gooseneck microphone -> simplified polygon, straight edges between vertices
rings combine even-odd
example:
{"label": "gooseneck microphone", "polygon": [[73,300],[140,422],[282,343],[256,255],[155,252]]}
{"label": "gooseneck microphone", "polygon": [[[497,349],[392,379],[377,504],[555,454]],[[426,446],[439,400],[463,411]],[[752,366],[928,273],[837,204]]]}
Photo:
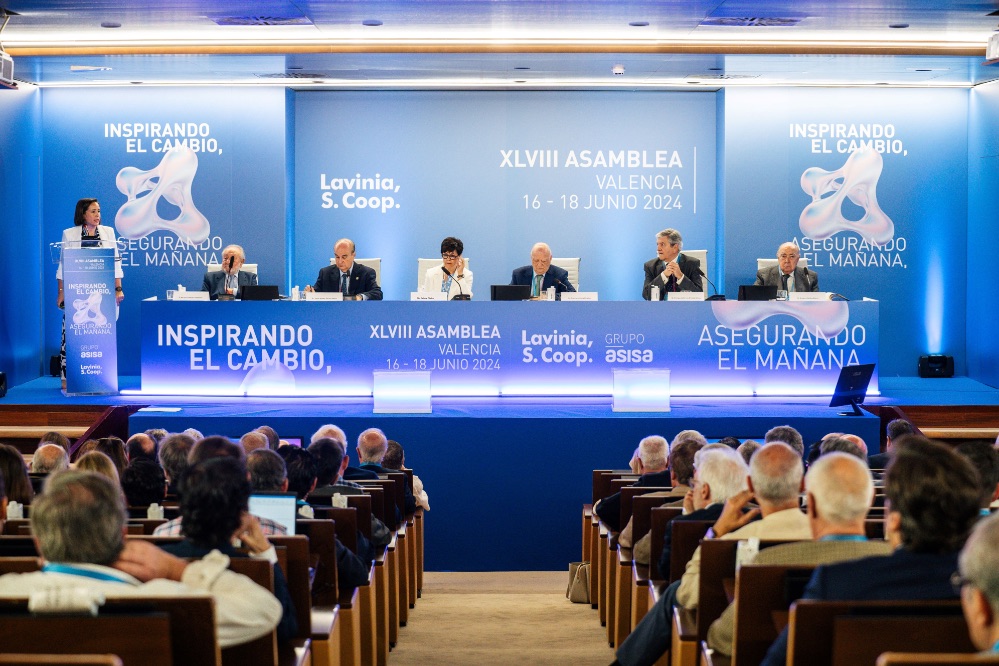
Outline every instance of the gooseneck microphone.
{"label": "gooseneck microphone", "polygon": [[712,300],[720,300],[724,299],[724,295],[719,295],[717,288],[707,275],[703,271],[698,265],[695,270],[702,277],[707,280],[714,290],[715,292],[714,296],[708,298]]}
{"label": "gooseneck microphone", "polygon": [[230,255],[229,268],[230,273],[234,265],[234,255],[232,255],[231,257]]}
{"label": "gooseneck microphone", "polygon": [[452,300],[470,300],[470,296],[466,297],[463,293],[463,291],[459,280],[442,264],[441,267],[444,274],[451,278],[457,285],[459,289],[459,295],[454,297]]}

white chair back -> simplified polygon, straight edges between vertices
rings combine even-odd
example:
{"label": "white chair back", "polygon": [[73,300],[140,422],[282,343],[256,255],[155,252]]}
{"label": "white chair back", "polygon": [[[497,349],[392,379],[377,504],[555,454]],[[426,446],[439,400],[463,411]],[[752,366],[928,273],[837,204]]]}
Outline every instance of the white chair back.
{"label": "white chair back", "polygon": [[[240,270],[250,273],[257,274],[258,265],[255,263],[245,263],[241,266]],[[222,270],[222,265],[219,263],[211,263],[206,266],[206,272],[214,272]]]}
{"label": "white chair back", "polygon": [[[681,250],[682,254],[698,260],[702,271],[706,276],[710,276],[708,261],[708,250],[689,250],[685,248]],[[703,293],[709,294],[709,285],[707,280],[703,276],[701,279]]]}
{"label": "white chair back", "polygon": [[551,264],[564,269],[568,272],[568,276],[569,282],[577,291],[581,291],[579,280],[579,267],[581,258],[577,257],[573,258],[552,258]]}
{"label": "white chair back", "polygon": [[[419,291],[423,286],[425,277],[428,270],[443,263],[441,258],[419,258],[418,263],[417,286],[416,291]],[[466,268],[469,267],[469,257],[462,257]]]}
{"label": "white chair back", "polygon": [[[381,258],[355,258],[355,262],[374,270],[376,274],[376,283],[381,287],[380,272]],[[330,258],[330,265],[335,265],[335,261],[334,258]]]}

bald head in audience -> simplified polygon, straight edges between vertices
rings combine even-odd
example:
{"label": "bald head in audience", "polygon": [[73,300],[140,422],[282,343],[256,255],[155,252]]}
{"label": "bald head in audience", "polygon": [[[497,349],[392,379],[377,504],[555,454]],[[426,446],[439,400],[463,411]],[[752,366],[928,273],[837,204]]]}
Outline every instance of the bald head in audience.
{"label": "bald head in audience", "polygon": [[60,471],[69,468],[69,458],[64,448],[56,444],[45,444],[37,449],[32,457],[31,468],[31,472],[35,474],[48,474]]}
{"label": "bald head in audience", "polygon": [[266,435],[261,432],[254,430],[243,435],[240,440],[240,444],[247,454],[257,450],[269,448],[269,444]]}
{"label": "bald head in audience", "polygon": [[388,442],[387,438],[381,430],[376,428],[371,428],[362,432],[358,438],[357,453],[361,463],[370,463],[379,464],[387,450]]}
{"label": "bald head in audience", "polygon": [[959,556],[959,572],[961,579],[961,602],[972,642],[979,650],[986,651],[992,650],[999,640],[999,516],[994,514],[978,523]]}
{"label": "bald head in audience", "polygon": [[796,450],[783,442],[775,441],[762,446],[753,456],[750,462],[750,472],[749,476],[750,488],[760,506],[763,515],[785,509],[798,507],[798,497],[803,487],[802,481],[804,472],[802,458]]}
{"label": "bald head in audience", "polygon": [[318,429],[312,436],[309,443],[313,443],[321,439],[326,438],[337,440],[346,447],[347,439],[346,433],[339,427],[333,424],[325,424]]}
{"label": "bald head in audience", "polygon": [[158,444],[153,438],[144,433],[137,433],[128,438],[125,444],[126,454],[129,463],[142,459],[157,462],[158,458]]}
{"label": "bald head in audience", "polygon": [[832,433],[823,438],[820,444],[820,455],[823,456],[833,452],[840,452],[852,455],[861,460],[867,461],[866,446],[861,438],[856,436],[839,433]]}
{"label": "bald head in audience", "polygon": [[814,539],[820,539],[832,535],[862,535],[866,532],[864,522],[874,496],[873,480],[869,469],[858,457],[845,453],[833,451],[819,458],[810,468],[805,478],[805,488],[807,495],[807,511]]}
{"label": "bald head in audience", "polygon": [[58,432],[54,431],[51,431],[44,434],[40,439],[38,445],[39,447],[44,444],[56,444],[62,447],[68,454],[71,446],[70,440],[65,436]]}

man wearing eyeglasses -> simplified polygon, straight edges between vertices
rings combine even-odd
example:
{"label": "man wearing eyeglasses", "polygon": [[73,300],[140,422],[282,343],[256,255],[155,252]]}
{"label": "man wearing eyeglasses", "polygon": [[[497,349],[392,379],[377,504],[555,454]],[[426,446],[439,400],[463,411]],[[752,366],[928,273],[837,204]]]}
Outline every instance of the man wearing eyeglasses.
{"label": "man wearing eyeglasses", "polygon": [[818,277],[816,273],[804,266],[798,267],[800,255],[799,248],[794,243],[786,242],[780,246],[777,253],[778,265],[762,269],[757,272],[755,285],[760,286],[776,286],[779,290],[791,293],[798,292],[818,292]]}
{"label": "man wearing eyeglasses", "polygon": [[972,643],[980,650],[993,653],[999,652],[999,518],[995,514],[979,522],[959,557],[959,570],[952,579],[953,584],[960,589],[962,605]]}

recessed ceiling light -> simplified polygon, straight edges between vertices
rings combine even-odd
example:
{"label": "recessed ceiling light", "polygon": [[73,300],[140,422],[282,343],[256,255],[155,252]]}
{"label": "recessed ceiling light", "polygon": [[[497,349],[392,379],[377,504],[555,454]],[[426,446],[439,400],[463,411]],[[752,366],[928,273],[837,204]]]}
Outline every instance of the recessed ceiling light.
{"label": "recessed ceiling light", "polygon": [[894,24],[889,24],[888,28],[897,29],[901,29],[908,28],[910,24],[906,23],[892,23]]}
{"label": "recessed ceiling light", "polygon": [[647,27],[650,25],[648,21],[633,21],[628,23],[628,25],[632,27]]}
{"label": "recessed ceiling light", "polygon": [[381,20],[373,19],[367,19],[362,21],[362,25],[372,27],[382,26],[383,22]]}
{"label": "recessed ceiling light", "polygon": [[120,28],[122,23],[110,21],[100,23],[102,28],[107,28],[111,29],[116,28]]}

